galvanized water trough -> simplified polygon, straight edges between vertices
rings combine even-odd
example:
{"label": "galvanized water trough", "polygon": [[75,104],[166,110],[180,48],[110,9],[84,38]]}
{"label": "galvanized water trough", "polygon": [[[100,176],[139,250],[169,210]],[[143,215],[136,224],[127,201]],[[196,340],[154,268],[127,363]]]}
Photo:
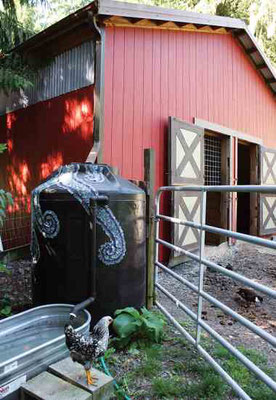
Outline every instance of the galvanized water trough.
{"label": "galvanized water trough", "polygon": [[[65,357],[68,353],[63,332],[64,324],[68,322],[69,318],[69,314],[73,307],[72,305],[64,304],[51,304],[37,307],[0,321],[0,399],[11,400],[18,400],[19,387],[27,380],[44,370],[51,364]],[[74,322],[77,331],[83,333],[88,333],[91,319],[90,314],[85,310],[78,314],[77,318]]]}

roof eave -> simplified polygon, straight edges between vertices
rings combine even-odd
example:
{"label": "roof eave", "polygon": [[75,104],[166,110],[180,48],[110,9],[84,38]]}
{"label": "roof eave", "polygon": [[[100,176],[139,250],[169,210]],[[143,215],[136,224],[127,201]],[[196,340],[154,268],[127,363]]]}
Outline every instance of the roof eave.
{"label": "roof eave", "polygon": [[86,6],[70,14],[66,17],[58,21],[44,30],[36,34],[17,46],[12,49],[11,52],[15,51],[21,53],[31,50],[36,47],[40,46],[44,43],[48,41],[53,39],[56,35],[60,35],[64,33],[68,30],[72,30],[74,27],[79,25],[87,20],[88,12],[91,11],[95,12],[96,2],[94,1]]}
{"label": "roof eave", "polygon": [[98,0],[98,15],[105,16],[120,16],[128,18],[137,18],[153,20],[178,22],[181,23],[216,26],[220,27],[242,29],[246,26],[242,20],[233,18],[216,16],[205,14],[201,14],[182,10],[170,9],[154,6],[147,6],[140,4],[108,0]]}

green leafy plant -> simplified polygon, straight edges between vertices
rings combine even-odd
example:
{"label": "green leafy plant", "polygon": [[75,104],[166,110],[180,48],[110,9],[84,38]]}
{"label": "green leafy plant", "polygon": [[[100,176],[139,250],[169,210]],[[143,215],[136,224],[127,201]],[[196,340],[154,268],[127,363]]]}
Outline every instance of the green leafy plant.
{"label": "green leafy plant", "polygon": [[127,307],[127,308],[115,311],[115,318],[113,324],[113,328],[118,337],[113,342],[119,347],[124,347],[128,345],[131,341],[146,341],[158,343],[161,341],[162,337],[164,324],[164,320],[157,314],[150,311],[143,307],[140,312],[132,307]]}
{"label": "green leafy plant", "polygon": [[[3,226],[4,219],[6,216],[5,211],[7,206],[13,204],[13,200],[11,194],[2,189],[0,189],[0,227]],[[6,150],[7,146],[5,143],[0,143],[0,153],[2,153]]]}
{"label": "green leafy plant", "polygon": [[3,298],[0,304],[0,316],[5,317],[7,317],[11,315],[11,302],[9,297],[6,293]]}

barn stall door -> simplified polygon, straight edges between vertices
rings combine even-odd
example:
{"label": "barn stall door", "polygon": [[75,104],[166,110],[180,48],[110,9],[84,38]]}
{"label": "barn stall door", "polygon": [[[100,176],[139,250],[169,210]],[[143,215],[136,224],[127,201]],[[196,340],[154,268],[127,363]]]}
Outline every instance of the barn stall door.
{"label": "barn stall door", "polygon": [[[195,185],[199,186],[204,184],[204,129],[172,117],[169,117],[169,185],[175,185],[188,186]],[[174,217],[189,221],[200,222],[200,192],[174,192],[172,202],[172,212]],[[175,224],[173,230],[173,243],[178,246],[191,251],[196,250],[199,246],[199,234],[198,230],[180,225]]]}
{"label": "barn stall door", "polygon": [[[259,211],[259,231],[260,235],[268,235],[276,233],[276,194],[260,194]],[[261,182],[262,185],[276,185],[276,150],[263,147],[261,147],[260,150]]]}

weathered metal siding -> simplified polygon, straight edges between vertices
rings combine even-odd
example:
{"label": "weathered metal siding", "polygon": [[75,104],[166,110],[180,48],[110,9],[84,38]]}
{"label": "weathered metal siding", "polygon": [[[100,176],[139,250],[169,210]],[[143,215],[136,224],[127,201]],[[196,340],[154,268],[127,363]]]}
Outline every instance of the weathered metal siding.
{"label": "weathered metal siding", "polygon": [[124,178],[143,179],[143,148],[154,147],[156,151],[156,186],[167,184],[167,128],[169,115],[191,122],[196,117],[234,129],[262,139],[267,147],[276,147],[276,103],[271,93],[235,39],[229,34],[220,34],[196,32],[136,28],[108,27],[106,31],[105,60],[105,100],[104,161],[118,167]]}
{"label": "weathered metal siding", "polygon": [[58,55],[45,67],[39,71],[35,79],[33,87],[6,97],[3,93],[0,96],[0,114],[13,111],[33,104],[53,98],[80,88],[88,86],[94,83],[94,41],[88,41],[63,53]]}
{"label": "weathered metal siding", "polygon": [[0,118],[0,143],[7,142],[8,150],[0,156],[0,187],[11,192],[14,200],[14,207],[9,207],[4,227],[0,231],[3,243],[5,249],[30,243],[30,192],[54,170],[63,164],[74,162],[85,162],[93,143],[93,85],[31,106],[5,115]]}

